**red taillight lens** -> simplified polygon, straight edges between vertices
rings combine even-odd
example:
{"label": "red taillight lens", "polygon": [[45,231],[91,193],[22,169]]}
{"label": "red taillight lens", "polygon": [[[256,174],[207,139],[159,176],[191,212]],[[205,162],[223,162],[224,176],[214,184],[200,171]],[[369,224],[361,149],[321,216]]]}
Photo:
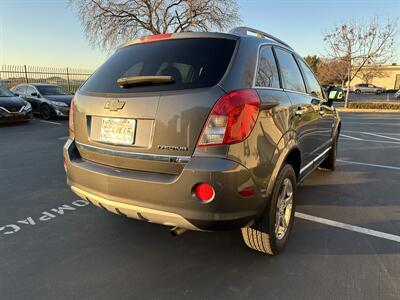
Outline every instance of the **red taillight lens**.
{"label": "red taillight lens", "polygon": [[69,130],[71,134],[74,133],[74,121],[73,119],[74,115],[73,117],[74,111],[74,99],[71,100],[71,101],[69,113]]}
{"label": "red taillight lens", "polygon": [[194,191],[195,195],[200,201],[205,203],[209,202],[213,200],[215,196],[215,192],[212,186],[208,184],[204,183],[201,183],[196,185]]}
{"label": "red taillight lens", "polygon": [[197,146],[223,145],[237,143],[246,139],[249,135],[254,127],[255,123],[257,119],[260,107],[260,100],[256,91],[254,90],[237,90],[229,93],[221,97],[214,106],[204,128]]}

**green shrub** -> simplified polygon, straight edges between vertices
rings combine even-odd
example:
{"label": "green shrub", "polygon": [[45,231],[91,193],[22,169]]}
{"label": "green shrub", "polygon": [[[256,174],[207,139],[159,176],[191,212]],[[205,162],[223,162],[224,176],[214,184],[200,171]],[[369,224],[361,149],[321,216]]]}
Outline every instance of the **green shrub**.
{"label": "green shrub", "polygon": [[350,102],[348,106],[349,109],[381,109],[396,110],[400,110],[400,102]]}

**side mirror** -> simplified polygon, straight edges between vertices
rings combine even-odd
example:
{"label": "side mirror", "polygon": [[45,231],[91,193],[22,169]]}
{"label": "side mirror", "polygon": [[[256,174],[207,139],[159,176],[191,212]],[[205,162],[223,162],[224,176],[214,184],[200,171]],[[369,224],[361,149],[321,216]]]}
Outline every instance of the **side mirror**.
{"label": "side mirror", "polygon": [[14,95],[19,97],[19,93],[15,92],[12,92]]}
{"label": "side mirror", "polygon": [[37,92],[33,92],[32,94],[31,92],[31,96],[35,97],[40,98],[40,96]]}

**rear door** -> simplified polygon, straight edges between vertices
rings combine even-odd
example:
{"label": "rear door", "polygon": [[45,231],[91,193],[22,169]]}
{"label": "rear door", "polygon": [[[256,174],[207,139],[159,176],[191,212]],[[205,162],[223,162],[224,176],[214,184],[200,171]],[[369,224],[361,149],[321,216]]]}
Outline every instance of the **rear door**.
{"label": "rear door", "polygon": [[319,114],[318,110],[312,102],[309,96],[306,92],[306,87],[299,67],[292,53],[284,49],[278,47],[274,47],[276,55],[278,60],[280,72],[284,89],[292,102],[292,107],[291,112],[294,129],[296,130],[299,148],[302,155],[302,168],[310,163],[315,157],[314,149],[318,147],[319,141],[317,129],[318,129]]}
{"label": "rear door", "polygon": [[[85,83],[75,96],[75,109],[74,114],[76,143],[83,158],[103,164],[127,169],[165,173],[178,174],[193,153],[205,122],[214,104],[225,93],[217,84],[224,75],[232,58],[236,45],[236,39],[220,38],[189,38],[185,39],[169,39],[133,45],[119,50]],[[150,84],[146,83],[130,86],[120,86],[117,82],[118,78],[137,77],[140,76],[172,76],[173,82],[161,84]],[[125,139],[114,139],[113,135],[126,132],[130,137]]]}

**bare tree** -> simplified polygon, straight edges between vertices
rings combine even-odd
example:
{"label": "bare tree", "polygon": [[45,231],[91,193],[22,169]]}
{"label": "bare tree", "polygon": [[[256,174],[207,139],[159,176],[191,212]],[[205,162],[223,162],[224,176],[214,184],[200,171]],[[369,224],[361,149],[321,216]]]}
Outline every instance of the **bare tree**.
{"label": "bare tree", "polygon": [[317,68],[316,73],[319,79],[322,84],[339,84],[343,87],[347,79],[347,67],[346,63],[342,60],[338,59],[330,59],[322,58],[318,64],[316,68]]}
{"label": "bare tree", "polygon": [[71,5],[77,8],[83,26],[87,37],[92,45],[99,46],[108,49],[113,49],[125,42],[144,35],[153,34],[158,34],[170,32],[174,33],[182,31],[208,31],[213,29],[224,30],[240,22],[240,17],[238,11],[238,5],[235,0],[70,0]]}
{"label": "bare tree", "polygon": [[327,44],[327,53],[328,58],[341,60],[344,61],[347,67],[347,89],[345,103],[345,107],[348,108],[348,98],[350,90],[350,83],[356,77],[360,71],[366,64],[377,65],[381,65],[389,62],[393,55],[395,47],[395,42],[394,38],[396,33],[397,22],[388,21],[386,25],[380,25],[375,17],[369,24],[351,23],[344,23],[334,28],[324,36],[324,40]]}
{"label": "bare tree", "polygon": [[387,76],[383,70],[382,70],[381,66],[377,65],[368,65],[364,67],[363,67],[356,76],[356,77],[360,78],[363,82],[368,83],[375,77],[380,78]]}

